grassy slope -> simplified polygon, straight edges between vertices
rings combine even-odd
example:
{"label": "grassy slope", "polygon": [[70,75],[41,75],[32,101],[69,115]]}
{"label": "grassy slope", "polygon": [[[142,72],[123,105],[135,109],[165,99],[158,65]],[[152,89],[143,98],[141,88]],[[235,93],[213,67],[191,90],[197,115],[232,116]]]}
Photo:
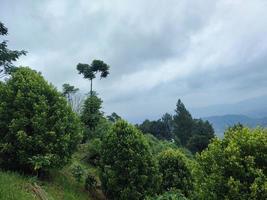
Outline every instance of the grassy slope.
{"label": "grassy slope", "polygon": [[17,174],[8,172],[1,172],[0,170],[0,199],[3,200],[21,200],[36,199],[33,193],[32,193],[27,189],[28,185],[31,181],[30,182],[30,178],[23,177]]}
{"label": "grassy slope", "polygon": [[[6,172],[0,171],[0,200],[37,200],[41,199],[38,191],[40,190],[41,195],[45,196],[45,199],[52,200],[86,200],[103,199],[101,193],[96,194],[92,195],[85,191],[83,183],[78,183],[72,176],[70,171],[73,165],[78,164],[82,165],[84,169],[89,170],[97,174],[97,170],[80,161],[82,157],[84,157],[86,147],[81,147],[77,153],[73,157],[71,164],[59,171],[51,171],[51,177],[49,181],[42,181],[38,180],[34,177],[29,177],[23,176],[13,172]],[[38,187],[37,193],[34,187]]]}

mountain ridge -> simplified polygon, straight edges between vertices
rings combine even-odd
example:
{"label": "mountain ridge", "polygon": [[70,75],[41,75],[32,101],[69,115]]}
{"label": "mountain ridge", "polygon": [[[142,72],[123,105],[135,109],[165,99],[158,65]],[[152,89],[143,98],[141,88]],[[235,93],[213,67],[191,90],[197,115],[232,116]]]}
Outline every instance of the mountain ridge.
{"label": "mountain ridge", "polygon": [[232,126],[235,124],[240,123],[251,128],[254,128],[258,126],[267,127],[267,117],[257,117],[259,118],[249,116],[242,114],[228,114],[224,115],[215,115],[207,117],[204,117],[201,119],[209,121],[213,126],[214,129],[217,136],[222,137],[225,130],[226,129],[230,126]]}

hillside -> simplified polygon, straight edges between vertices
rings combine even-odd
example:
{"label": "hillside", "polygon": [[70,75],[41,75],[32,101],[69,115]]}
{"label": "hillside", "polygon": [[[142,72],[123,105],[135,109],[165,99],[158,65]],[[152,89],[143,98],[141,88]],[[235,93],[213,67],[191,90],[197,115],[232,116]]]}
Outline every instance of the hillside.
{"label": "hillside", "polygon": [[51,171],[49,177],[44,180],[40,180],[35,177],[31,176],[22,175],[16,172],[12,172],[0,171],[0,200],[78,200],[99,200],[103,199],[101,193],[97,192],[95,194],[91,194],[84,189],[83,180],[80,184],[75,180],[71,172],[72,167],[77,164],[81,165],[86,171],[90,171],[97,175],[96,169],[81,161],[85,154],[86,146],[81,145],[78,152],[75,153],[70,164],[64,167],[63,169]]}
{"label": "hillside", "polygon": [[226,128],[235,124],[240,123],[246,126],[253,128],[257,126],[260,126],[267,127],[267,117],[263,118],[255,118],[249,117],[245,115],[223,115],[221,116],[212,116],[204,118],[206,120],[207,120],[213,125],[215,132],[218,136],[222,137],[224,132]]}

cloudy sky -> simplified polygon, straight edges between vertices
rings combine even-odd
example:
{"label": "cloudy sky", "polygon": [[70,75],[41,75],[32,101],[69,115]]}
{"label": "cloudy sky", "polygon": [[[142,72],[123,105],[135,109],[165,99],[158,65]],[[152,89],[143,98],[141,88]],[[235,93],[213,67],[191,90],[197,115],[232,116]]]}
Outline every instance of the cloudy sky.
{"label": "cloudy sky", "polygon": [[[44,1],[28,0],[15,1],[11,0],[0,0],[0,19],[9,29],[9,47],[15,49],[24,49],[29,52],[27,56],[20,59],[18,64],[29,66],[42,72],[46,79],[61,89],[62,83],[70,83],[81,89],[82,94],[89,91],[89,82],[77,74],[76,67],[77,63],[89,63],[94,59],[101,59],[111,66],[110,75],[107,79],[94,81],[94,88],[104,101],[104,111],[108,114],[114,111],[129,120],[134,122],[141,121],[146,118],[154,119],[160,116],[165,112],[173,112],[177,99],[181,98],[184,103],[196,116],[199,108],[225,104],[234,104],[238,102],[267,95],[267,0],[133,0],[48,0]],[[200,115],[209,115],[203,111]]]}

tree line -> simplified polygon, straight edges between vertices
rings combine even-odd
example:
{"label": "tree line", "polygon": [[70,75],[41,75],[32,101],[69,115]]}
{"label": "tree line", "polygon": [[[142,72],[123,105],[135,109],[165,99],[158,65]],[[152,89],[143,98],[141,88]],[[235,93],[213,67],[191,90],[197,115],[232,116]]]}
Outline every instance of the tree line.
{"label": "tree line", "polygon": [[179,99],[176,105],[175,113],[173,116],[168,113],[164,114],[161,119],[154,121],[146,120],[141,124],[136,126],[144,133],[149,133],[153,135],[159,139],[173,140],[178,146],[182,146],[187,148],[193,153],[200,152],[205,149],[208,145],[211,139],[215,137],[214,130],[212,126],[208,121],[204,121],[201,119],[193,119],[192,116],[180,99]]}

